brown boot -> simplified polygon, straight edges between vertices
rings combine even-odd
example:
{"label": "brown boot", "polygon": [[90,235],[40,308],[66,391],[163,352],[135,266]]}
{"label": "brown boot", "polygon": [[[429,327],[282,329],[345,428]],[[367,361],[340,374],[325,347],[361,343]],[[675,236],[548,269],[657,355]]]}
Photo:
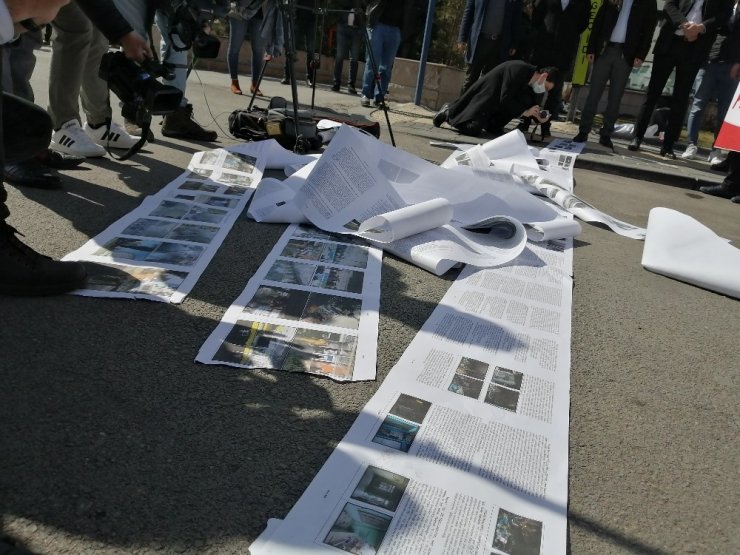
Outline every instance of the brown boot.
{"label": "brown boot", "polygon": [[34,296],[61,294],[84,286],[87,274],[85,267],[81,262],[58,262],[38,253],[20,241],[16,236],[16,230],[0,220],[0,295]]}
{"label": "brown boot", "polygon": [[167,137],[187,139],[201,141],[215,141],[218,134],[214,131],[206,130],[193,119],[193,107],[190,103],[185,106],[181,106],[174,112],[165,116],[162,128],[162,134]]}
{"label": "brown boot", "polygon": [[232,79],[230,89],[233,94],[241,95],[242,91],[239,84],[238,79]]}

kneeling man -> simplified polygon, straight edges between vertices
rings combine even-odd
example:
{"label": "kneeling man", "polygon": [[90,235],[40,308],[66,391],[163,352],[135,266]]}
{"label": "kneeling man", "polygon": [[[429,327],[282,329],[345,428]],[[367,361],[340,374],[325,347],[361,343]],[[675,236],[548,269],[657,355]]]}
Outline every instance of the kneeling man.
{"label": "kneeling man", "polygon": [[454,102],[444,105],[434,118],[433,123],[437,127],[446,122],[465,135],[478,136],[483,129],[495,134],[501,134],[503,127],[513,119],[522,116],[535,118],[541,123],[548,121],[549,115],[540,113],[540,102],[544,93],[553,89],[558,78],[558,70],[554,67],[539,68],[521,60],[512,60],[500,64],[476,81],[465,93]]}

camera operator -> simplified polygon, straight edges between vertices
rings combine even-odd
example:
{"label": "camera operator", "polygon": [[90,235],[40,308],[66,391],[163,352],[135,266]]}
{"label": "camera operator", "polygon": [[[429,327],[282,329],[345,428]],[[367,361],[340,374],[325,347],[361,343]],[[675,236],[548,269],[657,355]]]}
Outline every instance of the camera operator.
{"label": "camera operator", "polygon": [[[6,222],[9,212],[6,203],[7,193],[0,183],[0,294],[31,295],[58,294],[81,287],[86,280],[86,271],[83,265],[77,262],[57,262],[36,252],[18,239],[16,230]],[[15,162],[27,159],[47,149],[50,139],[52,126],[50,118],[45,111],[31,103],[3,92],[0,98],[0,128],[2,135],[0,142],[0,168],[5,161]],[[0,0],[0,45],[9,42],[24,30],[36,28],[53,20],[60,7],[66,4],[68,0]],[[13,130],[12,140],[6,140],[8,128]]]}
{"label": "camera operator", "polygon": [[179,31],[173,29],[174,11],[171,6],[176,2],[151,0],[113,0],[117,9],[135,31],[144,36],[149,36],[148,32],[155,17],[162,37],[162,62],[175,68],[175,78],[171,80],[164,80],[165,84],[172,85],[183,91],[183,97],[179,108],[174,112],[165,116],[161,134],[172,137],[203,141],[214,141],[217,137],[216,132],[204,129],[193,118],[193,106],[188,101],[185,95],[188,62],[186,49],[181,49],[186,45],[179,41]]}

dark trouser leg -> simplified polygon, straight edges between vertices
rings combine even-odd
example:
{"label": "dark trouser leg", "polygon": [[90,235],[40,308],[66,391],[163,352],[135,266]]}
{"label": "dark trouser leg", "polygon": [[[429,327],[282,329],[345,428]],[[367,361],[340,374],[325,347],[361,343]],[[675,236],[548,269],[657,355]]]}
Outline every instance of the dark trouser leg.
{"label": "dark trouser leg", "polygon": [[679,136],[683,125],[684,117],[688,108],[689,98],[694,81],[700,66],[690,59],[688,61],[684,61],[677,63],[673,92],[670,105],[670,116],[664,140],[664,149],[670,150]]}
{"label": "dark trouser leg", "polygon": [[464,94],[478,79],[484,72],[484,68],[488,68],[485,71],[491,70],[492,65],[489,68],[490,60],[498,59],[498,55],[499,45],[498,40],[494,40],[483,36],[479,36],[476,45],[476,49],[471,62],[466,68],[466,76],[461,90],[460,95]]}
{"label": "dark trouser leg", "polygon": [[603,123],[600,133],[601,136],[609,137],[614,129],[614,125],[618,117],[622,98],[632,69],[622,55],[620,50],[619,56],[614,61],[611,68],[607,104],[604,114]]}
{"label": "dark trouser leg", "polygon": [[[41,153],[47,149],[51,139],[52,129],[51,119],[47,112],[32,103],[17,97],[3,93],[2,114],[2,123],[3,142],[5,146],[5,163],[15,163],[27,160]],[[13,137],[8,137],[9,132]]]}
{"label": "dark trouser leg", "polygon": [[740,152],[730,151],[727,158],[729,166],[729,171],[722,184],[725,186],[736,195],[740,195]]}
{"label": "dark trouser leg", "polygon": [[[593,120],[597,110],[599,102],[607,83],[610,79],[612,68],[614,64],[614,53],[615,49],[608,47],[603,54],[596,59],[592,69],[590,87],[586,101],[581,113],[581,118],[579,127],[579,131],[585,133],[589,133],[593,124]],[[616,53],[621,56],[621,50]]]}
{"label": "dark trouser leg", "polygon": [[[7,200],[7,192],[1,179],[0,180],[0,228],[9,215],[9,213],[6,202]],[[0,178],[2,177],[1,173],[2,173],[5,161],[4,150],[4,140],[0,136]],[[3,101],[4,94],[0,94],[0,132],[4,129],[3,113],[4,109]],[[0,56],[0,69],[2,65],[2,59]]]}
{"label": "dark trouser leg", "polygon": [[647,91],[645,99],[639,111],[635,128],[635,137],[639,139],[643,138],[658,100],[661,95],[668,78],[674,67],[674,56],[662,54],[655,56]]}

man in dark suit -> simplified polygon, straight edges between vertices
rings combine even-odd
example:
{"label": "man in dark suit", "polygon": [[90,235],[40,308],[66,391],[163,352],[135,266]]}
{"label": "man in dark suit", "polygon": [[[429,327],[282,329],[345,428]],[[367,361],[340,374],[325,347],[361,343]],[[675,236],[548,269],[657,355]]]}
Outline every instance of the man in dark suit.
{"label": "man in dark suit", "polygon": [[515,47],[519,39],[519,31],[521,20],[522,0],[467,0],[464,9],[458,37],[458,50],[465,51],[466,75],[461,91],[461,95],[484,74],[517,52]]}
{"label": "man in dark suit", "polygon": [[733,0],[665,0],[662,26],[653,50],[654,60],[645,100],[639,111],[635,132],[635,137],[628,147],[632,151],[639,150],[647,126],[656,103],[671,73],[675,69],[675,77],[670,108],[670,118],[660,155],[672,159],[676,158],[673,147],[680,134],[687,108],[692,85],[700,67],[706,60],[718,30],[726,24],[731,14]]}
{"label": "man in dark suit", "polygon": [[[532,18],[532,23],[536,34],[532,62],[539,67],[553,66],[559,69],[563,78],[567,77],[572,68],[577,52],[580,36],[588,27],[591,11],[591,0],[536,0]],[[558,84],[548,95],[544,106],[550,113],[552,118],[557,118],[560,110],[562,86],[563,79],[559,79]],[[542,126],[542,136],[549,136],[549,122]]]}
{"label": "man in dark suit", "polygon": [[600,133],[599,143],[613,149],[611,134],[618,116],[621,100],[632,68],[641,66],[648,52],[657,21],[657,0],[607,0],[599,9],[595,17],[587,48],[587,60],[593,64],[589,94],[582,111],[579,132],[574,138],[573,142],[586,142],[591,129],[599,101],[608,82],[610,86],[607,104]]}
{"label": "man in dark suit", "polygon": [[433,119],[434,126],[438,127],[447,122],[464,135],[477,136],[485,129],[492,133],[501,133],[502,128],[514,118],[523,116],[534,118],[541,123],[547,122],[547,117],[539,117],[540,109],[538,102],[544,92],[552,90],[558,82],[558,70],[552,67],[540,68],[520,60],[511,60],[500,64],[476,82],[458,100],[443,106]]}

